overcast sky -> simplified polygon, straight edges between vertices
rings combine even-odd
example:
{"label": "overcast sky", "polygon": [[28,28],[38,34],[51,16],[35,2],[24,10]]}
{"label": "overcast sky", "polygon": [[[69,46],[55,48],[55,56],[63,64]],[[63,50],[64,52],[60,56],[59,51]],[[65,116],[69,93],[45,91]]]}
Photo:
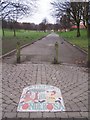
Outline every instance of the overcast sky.
{"label": "overcast sky", "polygon": [[[34,15],[27,17],[26,16],[22,19],[18,21],[21,22],[28,22],[37,24],[41,23],[44,18],[47,18],[48,22],[51,23],[55,23],[56,19],[54,18],[50,15],[52,7],[51,6],[50,2],[54,1],[52,0],[37,0],[38,2],[38,7],[35,13],[34,14]],[[69,1],[86,1],[84,0],[68,0]],[[62,1],[63,2],[67,0],[64,0],[60,0],[60,3]],[[87,1],[89,0],[85,0]]]}
{"label": "overcast sky", "polygon": [[38,24],[41,22],[43,22],[41,21],[45,18],[47,18],[48,22],[51,23],[55,23],[55,18],[54,18],[50,15],[51,9],[50,11],[51,7],[50,2],[53,0],[39,0],[38,3],[38,7],[36,13],[33,13],[35,14],[29,17],[26,17],[18,21],[23,22],[29,22],[33,23]]}

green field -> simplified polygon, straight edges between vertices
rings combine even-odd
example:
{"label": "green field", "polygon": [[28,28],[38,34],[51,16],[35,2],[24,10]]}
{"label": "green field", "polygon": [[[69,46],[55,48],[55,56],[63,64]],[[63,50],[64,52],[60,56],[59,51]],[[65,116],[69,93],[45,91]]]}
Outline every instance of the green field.
{"label": "green field", "polygon": [[73,44],[78,46],[83,49],[83,50],[88,51],[88,44],[87,31],[85,30],[80,30],[81,36],[82,37],[76,37],[77,33],[77,31],[75,30],[71,31],[65,32],[58,32],[58,34],[62,37],[66,39],[64,40],[66,40]]}
{"label": "green field", "polygon": [[18,40],[19,41],[21,46],[27,44],[28,43],[32,43],[30,42],[35,41],[49,34],[49,33],[42,32],[36,31],[22,30],[17,30],[16,33],[16,37],[13,37],[13,31],[11,30],[5,29],[5,35],[6,36],[2,37],[2,54],[4,54],[11,51],[12,50],[16,48],[16,44]]}

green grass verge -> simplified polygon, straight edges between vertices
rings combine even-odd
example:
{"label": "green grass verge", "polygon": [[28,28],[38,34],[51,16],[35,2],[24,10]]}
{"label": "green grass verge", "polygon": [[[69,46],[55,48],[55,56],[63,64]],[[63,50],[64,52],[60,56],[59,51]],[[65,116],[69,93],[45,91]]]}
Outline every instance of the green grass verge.
{"label": "green grass verge", "polygon": [[16,48],[16,44],[18,40],[19,41],[21,46],[27,44],[28,43],[32,43],[30,42],[35,41],[49,34],[49,33],[42,32],[36,31],[30,31],[26,30],[28,31],[22,30],[17,30],[16,33],[16,37],[13,37],[13,31],[9,30],[10,29],[5,29],[5,35],[6,36],[2,37],[2,54],[4,54],[11,51],[12,50]]}
{"label": "green grass verge", "polygon": [[81,36],[80,37],[76,37],[77,33],[77,31],[75,30],[71,31],[65,32],[58,32],[59,35],[64,38],[71,43],[78,46],[83,49],[83,50],[88,51],[88,44],[87,31],[85,30],[80,30]]}

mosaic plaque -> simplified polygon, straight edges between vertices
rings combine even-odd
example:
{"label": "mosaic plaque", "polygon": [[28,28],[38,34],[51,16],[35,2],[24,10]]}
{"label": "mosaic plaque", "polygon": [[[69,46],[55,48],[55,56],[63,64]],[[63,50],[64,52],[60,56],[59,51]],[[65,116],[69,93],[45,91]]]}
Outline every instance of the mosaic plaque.
{"label": "mosaic plaque", "polygon": [[34,85],[27,87],[23,89],[23,92],[20,99],[17,110],[18,111],[25,112],[23,111],[28,112],[32,112],[36,111],[34,112],[41,111],[65,111],[64,103],[63,100],[60,89],[53,86],[45,85]]}

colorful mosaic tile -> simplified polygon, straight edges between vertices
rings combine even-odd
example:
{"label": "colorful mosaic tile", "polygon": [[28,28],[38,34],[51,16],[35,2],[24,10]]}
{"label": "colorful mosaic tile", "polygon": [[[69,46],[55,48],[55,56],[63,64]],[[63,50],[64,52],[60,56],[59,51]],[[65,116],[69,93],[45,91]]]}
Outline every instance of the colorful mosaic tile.
{"label": "colorful mosaic tile", "polygon": [[28,87],[27,87],[23,89],[23,92],[21,96],[20,101],[18,105],[17,111],[24,111],[28,112],[45,111],[65,111],[64,103],[63,100],[60,89],[53,86],[45,85],[33,85]]}

